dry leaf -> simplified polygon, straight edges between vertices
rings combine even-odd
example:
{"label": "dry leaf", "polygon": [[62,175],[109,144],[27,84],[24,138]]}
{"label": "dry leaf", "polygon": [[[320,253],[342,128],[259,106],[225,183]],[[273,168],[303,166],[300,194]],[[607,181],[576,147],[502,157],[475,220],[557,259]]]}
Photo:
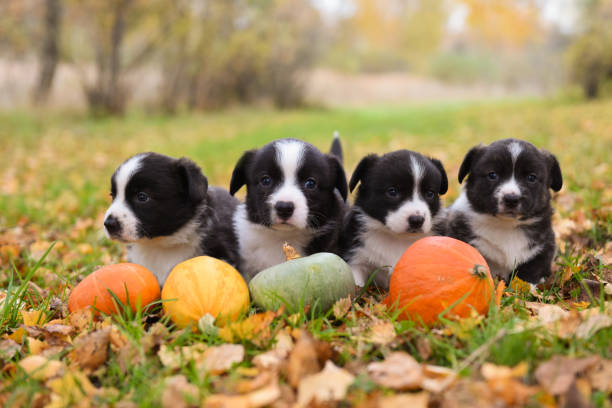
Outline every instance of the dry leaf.
{"label": "dry leaf", "polygon": [[394,326],[392,322],[383,320],[377,320],[370,326],[369,330],[363,338],[364,341],[369,342],[375,344],[383,345],[387,345],[395,340],[396,334]]}
{"label": "dry leaf", "polygon": [[522,377],[526,375],[528,371],[528,365],[526,362],[522,362],[514,367],[503,366],[499,366],[489,363],[484,363],[481,369],[481,373],[484,378],[489,381],[494,380],[498,380]]}
{"label": "dry leaf", "polygon": [[171,376],[165,380],[166,385],[162,393],[162,407],[167,408],[182,408],[195,407],[199,405],[199,395],[198,388],[194,385],[189,383],[187,379],[184,375]]}
{"label": "dry leaf", "polygon": [[278,316],[278,312],[268,311],[267,312],[254,314],[241,321],[231,323],[219,329],[217,335],[227,342],[237,342],[247,340],[251,341],[259,346],[263,346],[270,340],[271,334],[271,324],[275,317]]}
{"label": "dry leaf", "polygon": [[29,326],[34,326],[41,325],[41,324],[44,320],[44,315],[42,311],[38,310],[29,311],[21,310],[20,313],[22,316],[23,320],[23,324]]}
{"label": "dry leaf", "polygon": [[253,358],[252,363],[258,368],[266,370],[278,370],[289,354],[289,353],[293,348],[293,342],[291,336],[286,331],[282,330],[275,335],[276,342],[275,346],[272,350],[259,354]]}
{"label": "dry leaf", "polygon": [[601,359],[587,371],[586,375],[590,383],[594,389],[607,393],[612,392],[612,360],[608,359]]}
{"label": "dry leaf", "polygon": [[456,372],[450,368],[446,367],[425,364],[423,366],[423,378],[421,387],[425,390],[435,393],[440,393],[450,386],[456,380],[457,376]]}
{"label": "dry leaf", "polygon": [[419,393],[399,394],[393,395],[380,398],[379,401],[378,406],[382,408],[427,408],[429,400],[429,394],[426,392],[417,392]]}
{"label": "dry leaf", "polygon": [[80,338],[76,341],[74,349],[70,352],[70,359],[76,363],[81,369],[93,371],[106,362],[108,354],[108,348],[110,337],[110,328],[106,328],[86,335]]}
{"label": "dry leaf", "polygon": [[236,396],[220,395],[220,394],[208,396],[201,407],[208,408],[258,408],[271,405],[281,397],[281,391],[279,386],[276,382],[268,386],[244,395]]}
{"label": "dry leaf", "polygon": [[21,348],[18,343],[11,339],[5,339],[0,342],[0,361],[7,361],[13,358],[19,350]]}
{"label": "dry leaf", "polygon": [[343,318],[347,314],[351,307],[352,301],[350,295],[349,296],[338,300],[334,304],[332,308],[332,312],[335,318],[339,320]]}
{"label": "dry leaf", "polygon": [[30,337],[28,337],[28,345],[30,354],[35,355],[35,354],[39,354],[49,346],[43,341]]}
{"label": "dry leaf", "polygon": [[208,348],[204,353],[203,368],[207,371],[214,375],[220,374],[230,369],[233,364],[243,362],[245,351],[243,345],[226,344]]}
{"label": "dry leaf", "polygon": [[287,374],[289,384],[295,388],[299,385],[303,377],[316,373],[320,371],[320,366],[315,341],[309,333],[302,332],[291,352],[290,352],[288,361]]}
{"label": "dry leaf", "polygon": [[423,376],[423,370],[420,364],[411,356],[404,352],[393,352],[382,362],[378,362],[370,363],[367,367],[368,372],[374,382],[383,386],[398,390],[402,390],[417,389],[421,387]]}
{"label": "dry leaf", "polygon": [[574,381],[577,374],[592,366],[598,361],[598,357],[593,356],[584,358],[576,358],[561,356],[554,356],[549,360],[541,364],[535,371],[535,376],[539,384],[549,393],[553,395],[561,395],[567,392]]}
{"label": "dry leaf", "polygon": [[90,308],[85,308],[79,310],[72,313],[68,316],[68,321],[70,325],[74,328],[76,332],[82,332],[87,331],[92,324],[93,318],[93,314]]}
{"label": "dry leaf", "polygon": [[331,401],[339,401],[345,398],[348,387],[354,382],[355,377],[347,371],[334,365],[331,361],[327,361],[325,367],[320,373],[308,376],[302,379],[299,384],[297,405],[301,407],[308,406],[311,402],[320,403]]}
{"label": "dry leaf", "polygon": [[612,326],[612,317],[603,314],[595,313],[597,314],[592,314],[576,328],[575,334],[577,338],[587,339],[598,331],[602,329],[607,327]]}
{"label": "dry leaf", "polygon": [[29,356],[18,362],[17,366],[24,370],[29,375],[36,379],[45,381],[51,378],[59,376],[63,374],[66,368],[64,364],[57,360],[50,360],[44,357],[37,355]]}

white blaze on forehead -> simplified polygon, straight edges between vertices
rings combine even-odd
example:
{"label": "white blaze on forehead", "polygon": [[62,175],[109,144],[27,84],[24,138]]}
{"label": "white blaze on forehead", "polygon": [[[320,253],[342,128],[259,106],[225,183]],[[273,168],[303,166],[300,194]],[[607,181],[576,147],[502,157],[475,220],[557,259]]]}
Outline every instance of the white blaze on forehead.
{"label": "white blaze on forehead", "polygon": [[276,161],[281,170],[283,178],[282,183],[268,199],[272,216],[272,223],[275,224],[282,222],[277,216],[274,207],[279,201],[290,202],[294,204],[294,211],[291,217],[284,222],[291,224],[299,228],[303,228],[307,227],[308,209],[307,199],[298,184],[298,178],[297,173],[304,156],[304,143],[297,141],[289,140],[291,141],[280,141],[275,144],[276,156]]}
{"label": "white blaze on forehead", "polygon": [[143,155],[138,155],[129,159],[121,165],[115,174],[114,178],[116,190],[116,195],[111,205],[105,214],[105,218],[111,215],[117,219],[121,225],[121,239],[128,241],[134,241],[138,239],[137,228],[139,222],[127,203],[126,192],[126,188],[129,181],[135,172],[141,167]]}
{"label": "white blaze on forehead", "polygon": [[514,166],[519,156],[523,149],[523,148],[520,143],[516,142],[512,142],[508,145],[508,149],[511,155],[512,159],[513,166]]}
{"label": "white blaze on forehead", "polygon": [[422,226],[422,231],[426,233],[430,231],[432,226],[432,218],[430,208],[419,192],[421,183],[424,175],[425,170],[421,164],[411,157],[411,161],[412,175],[414,182],[413,192],[411,197],[407,198],[405,202],[397,209],[387,215],[385,219],[385,223],[389,229],[397,233],[407,232],[409,225],[408,217],[415,215],[424,217],[424,222]]}

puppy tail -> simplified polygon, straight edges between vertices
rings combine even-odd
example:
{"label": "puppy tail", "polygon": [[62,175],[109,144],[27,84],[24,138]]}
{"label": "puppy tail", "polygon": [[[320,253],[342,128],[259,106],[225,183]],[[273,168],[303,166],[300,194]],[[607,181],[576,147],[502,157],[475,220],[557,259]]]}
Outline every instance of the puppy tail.
{"label": "puppy tail", "polygon": [[332,144],[330,150],[330,154],[334,156],[339,160],[342,165],[343,162],[343,151],[339,136],[339,132],[338,131],[334,131]]}

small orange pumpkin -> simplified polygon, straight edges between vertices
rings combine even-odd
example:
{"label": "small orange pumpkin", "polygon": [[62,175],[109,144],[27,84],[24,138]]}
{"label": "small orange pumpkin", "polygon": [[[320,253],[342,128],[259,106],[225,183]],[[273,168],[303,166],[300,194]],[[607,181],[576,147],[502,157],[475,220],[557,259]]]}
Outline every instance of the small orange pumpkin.
{"label": "small orange pumpkin", "polygon": [[391,276],[389,295],[383,301],[387,306],[401,311],[400,319],[409,319],[422,322],[428,326],[438,320],[438,315],[463,297],[463,300],[446,313],[446,316],[468,317],[473,309],[482,314],[487,313],[494,290],[494,284],[486,261],[476,249],[468,244],[452,238],[435,236],[420,239],[408,248],[397,263]]}
{"label": "small orange pumpkin", "polygon": [[80,282],[72,291],[69,297],[68,308],[71,313],[89,306],[95,306],[95,310],[108,314],[117,312],[113,298],[109,291],[113,292],[124,305],[128,303],[128,294],[130,307],[135,312],[137,305],[141,308],[160,298],[160,287],[153,273],[141,265],[130,263],[120,263],[105,266],[93,272]]}

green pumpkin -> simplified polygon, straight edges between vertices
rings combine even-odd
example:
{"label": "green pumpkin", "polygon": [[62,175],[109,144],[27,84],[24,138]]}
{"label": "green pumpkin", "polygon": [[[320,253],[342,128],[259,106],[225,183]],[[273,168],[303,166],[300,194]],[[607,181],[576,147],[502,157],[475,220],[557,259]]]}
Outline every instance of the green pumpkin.
{"label": "green pumpkin", "polygon": [[344,298],[355,293],[355,282],[349,265],[337,255],[323,252],[309,256],[288,261],[268,268],[258,273],[249,283],[249,287],[253,301],[262,308],[268,310],[277,310],[283,303],[290,314],[301,310],[304,306],[309,305],[317,311],[323,313],[329,310],[337,300]]}

